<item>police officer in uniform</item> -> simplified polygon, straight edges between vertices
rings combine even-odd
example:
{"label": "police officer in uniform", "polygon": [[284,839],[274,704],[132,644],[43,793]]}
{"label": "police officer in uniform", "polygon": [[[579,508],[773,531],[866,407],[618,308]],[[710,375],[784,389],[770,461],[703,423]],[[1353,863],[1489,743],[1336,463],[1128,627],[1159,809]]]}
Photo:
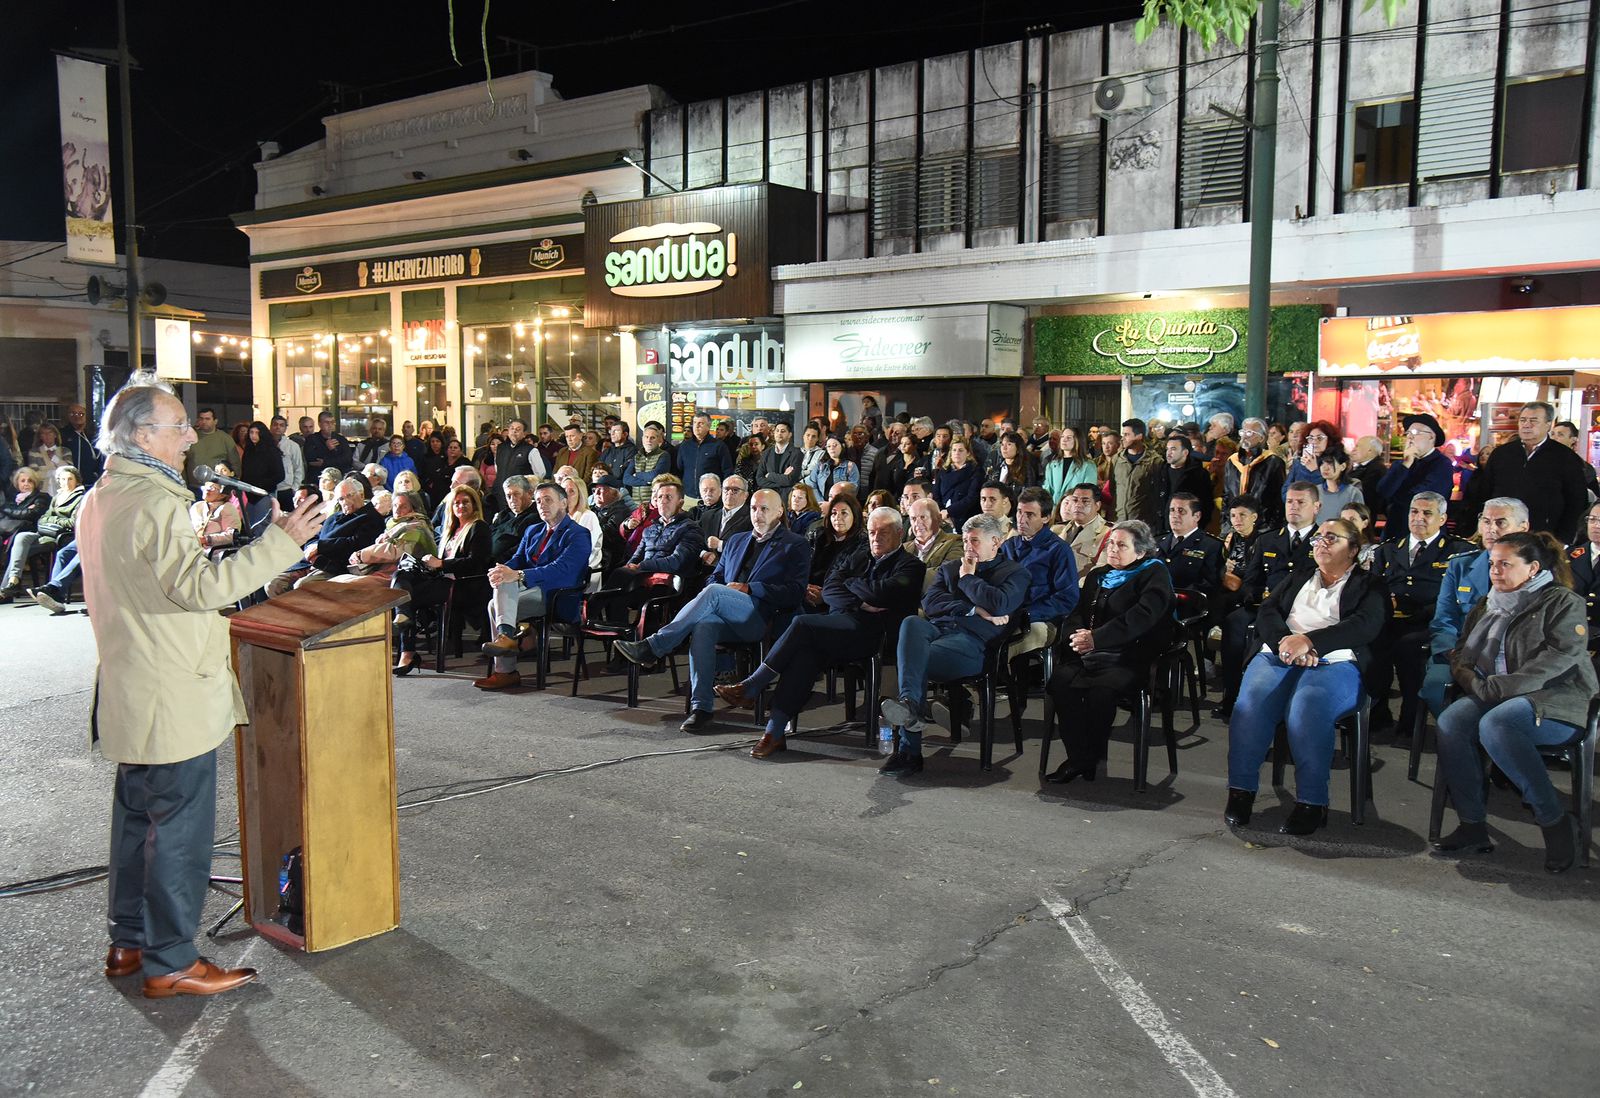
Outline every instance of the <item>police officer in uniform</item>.
{"label": "police officer in uniform", "polygon": [[1284,499],[1285,524],[1280,528],[1258,536],[1245,572],[1241,605],[1228,614],[1222,624],[1222,673],[1224,692],[1222,702],[1211,712],[1214,717],[1225,720],[1230,716],[1242,678],[1246,635],[1267,592],[1296,572],[1315,567],[1311,541],[1317,530],[1315,518],[1320,506],[1320,488],[1312,481],[1298,481],[1288,486]]}
{"label": "police officer in uniform", "polygon": [[1588,608],[1589,634],[1588,642],[1590,653],[1596,652],[1597,634],[1600,630],[1600,503],[1592,504],[1586,515],[1585,529],[1568,551],[1569,561],[1573,575],[1575,589],[1586,598]]}
{"label": "police officer in uniform", "polygon": [[1206,596],[1209,606],[1215,606],[1220,597],[1224,552],[1222,540],[1200,529],[1202,503],[1192,492],[1178,492],[1171,497],[1168,507],[1168,519],[1171,532],[1158,539],[1159,554],[1167,562],[1174,590],[1194,590]]}
{"label": "police officer in uniform", "polygon": [[1374,704],[1372,726],[1376,730],[1394,724],[1387,707],[1390,684],[1398,677],[1402,698],[1396,734],[1409,739],[1413,729],[1416,702],[1422,682],[1429,632],[1442,582],[1451,558],[1475,551],[1472,543],[1444,531],[1448,502],[1438,493],[1423,490],[1411,498],[1407,518],[1408,532],[1377,547],[1369,570],[1385,585],[1391,601],[1392,615],[1373,647],[1373,658],[1367,670],[1365,687]]}

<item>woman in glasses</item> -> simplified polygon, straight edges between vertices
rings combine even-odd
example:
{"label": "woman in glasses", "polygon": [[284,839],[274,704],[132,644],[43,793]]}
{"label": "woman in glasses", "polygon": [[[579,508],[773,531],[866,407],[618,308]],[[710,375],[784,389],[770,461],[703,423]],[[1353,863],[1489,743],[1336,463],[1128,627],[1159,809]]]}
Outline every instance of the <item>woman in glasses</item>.
{"label": "woman in glasses", "polygon": [[1229,794],[1224,818],[1230,826],[1248,825],[1259,782],[1259,772],[1280,723],[1285,725],[1295,766],[1296,804],[1279,832],[1307,836],[1326,823],[1336,720],[1355,707],[1366,660],[1389,615],[1389,600],[1380,580],[1357,567],[1361,543],[1360,531],[1341,518],[1323,522],[1312,544],[1316,570],[1296,571],[1265,597],[1255,622],[1261,647],[1245,670],[1229,728]]}

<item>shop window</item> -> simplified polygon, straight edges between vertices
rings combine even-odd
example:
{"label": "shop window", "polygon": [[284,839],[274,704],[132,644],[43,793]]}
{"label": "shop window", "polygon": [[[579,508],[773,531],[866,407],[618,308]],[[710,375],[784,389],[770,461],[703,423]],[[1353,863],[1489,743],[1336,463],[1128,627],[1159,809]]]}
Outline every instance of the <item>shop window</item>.
{"label": "shop window", "polygon": [[965,231],[968,211],[968,183],[967,158],[964,153],[956,152],[923,156],[918,184],[920,231],[925,235]]}
{"label": "shop window", "polygon": [[289,421],[291,431],[298,431],[298,419],[303,416],[317,417],[322,410],[334,408],[333,360],[328,351],[330,337],[322,334],[276,340],[274,346],[278,409]]}
{"label": "shop window", "polygon": [[1190,120],[1184,125],[1182,139],[1182,168],[1180,190],[1182,204],[1187,207],[1243,204],[1246,185],[1246,127],[1234,123],[1205,120]]}
{"label": "shop window", "polygon": [[882,161],[873,167],[873,234],[878,238],[913,235],[916,222],[916,169],[915,160]]}
{"label": "shop window", "polygon": [[1414,100],[1406,98],[1354,107],[1350,185],[1354,189],[1408,184],[1412,178],[1413,156],[1416,128],[1416,113]]}
{"label": "shop window", "polygon": [[468,326],[463,329],[463,357],[469,428],[474,430],[486,421],[502,426],[514,417],[533,423],[538,422],[538,406],[542,400],[545,421],[564,424],[574,412],[590,423],[620,408],[620,345],[609,332],[585,329],[575,307],[556,307],[564,314],[509,324]]}
{"label": "shop window", "polygon": [[1576,166],[1580,158],[1582,108],[1586,75],[1577,74],[1508,83],[1505,90],[1502,159],[1502,170],[1508,172]]}
{"label": "shop window", "polygon": [[1098,218],[1100,191],[1100,142],[1098,134],[1087,134],[1056,139],[1044,147],[1043,210],[1045,222],[1056,223]]}
{"label": "shop window", "polygon": [[338,430],[359,437],[367,437],[367,423],[374,414],[391,420],[393,411],[392,369],[388,332],[340,333],[331,344],[337,364],[338,390]]}
{"label": "shop window", "polygon": [[978,229],[1005,228],[1014,227],[1019,221],[1021,168],[1019,151],[1014,148],[977,151],[972,161],[971,184],[973,199],[973,228]]}

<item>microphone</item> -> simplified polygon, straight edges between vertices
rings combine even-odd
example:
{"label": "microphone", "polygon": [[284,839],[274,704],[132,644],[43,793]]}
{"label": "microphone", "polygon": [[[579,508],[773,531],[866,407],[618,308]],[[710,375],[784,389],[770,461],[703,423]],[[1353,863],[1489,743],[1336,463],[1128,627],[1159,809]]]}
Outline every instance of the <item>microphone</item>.
{"label": "microphone", "polygon": [[212,482],[240,490],[246,493],[264,497],[271,496],[276,493],[255,486],[217,472],[212,467],[205,465],[198,465],[193,471],[193,479],[201,484]]}

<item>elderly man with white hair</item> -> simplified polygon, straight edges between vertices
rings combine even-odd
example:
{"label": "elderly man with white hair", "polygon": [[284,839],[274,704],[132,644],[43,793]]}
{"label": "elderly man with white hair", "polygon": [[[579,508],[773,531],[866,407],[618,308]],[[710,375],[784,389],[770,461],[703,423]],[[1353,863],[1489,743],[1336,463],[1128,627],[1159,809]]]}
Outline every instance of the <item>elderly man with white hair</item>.
{"label": "elderly man with white hair", "polygon": [[916,612],[921,601],[923,570],[920,560],[902,548],[904,537],[903,518],[894,508],[878,507],[867,516],[867,541],[836,558],[823,584],[823,600],[831,612],[796,616],[754,672],[741,683],[716,686],[716,695],[731,705],[749,708],[767,685],[777,682],[764,736],[750,753],[759,760],[786,749],[785,733],[808,701],[815,683],[823,670],[871,658],[880,651],[885,637],[897,635],[902,620]]}
{"label": "elderly man with white hair", "polygon": [[323,520],[310,503],[285,516],[274,506],[273,520],[254,541],[220,562],[207,559],[189,523],[191,496],[182,474],[184,455],[197,438],[182,404],[164,385],[137,374],[106,408],[98,443],[109,459],[104,474],[82,505],[75,531],[84,566],[84,588],[99,657],[91,728],[104,756],[118,765],[112,809],[107,922],[111,939],[104,970],[111,979],[142,972],[144,996],[216,995],[255,978],[253,968],[225,969],[200,956],[193,943],[207,892],[215,832],[217,747],[249,718],[231,666],[228,626],[221,612],[298,559],[301,544],[316,535]]}
{"label": "elderly man with white hair", "polygon": [[366,499],[361,481],[354,477],[344,477],[333,489],[336,508],[323,525],[317,539],[305,549],[304,562],[282,573],[266,585],[268,598],[280,596],[292,588],[329,579],[349,571],[349,557],[359,549],[372,545],[384,530],[384,520]]}
{"label": "elderly man with white hair", "polygon": [[926,697],[928,681],[965,678],[982,670],[985,647],[1001,638],[1011,616],[1021,610],[1029,595],[1030,575],[1026,566],[998,555],[1005,534],[998,519],[981,513],[968,519],[962,529],[962,558],[943,564],[921,603],[925,617],[907,617],[901,626],[897,651],[898,697],[883,701],[882,715],[897,731],[895,751],[879,772],[888,775],[909,775],[922,771],[921,736],[927,722]]}

